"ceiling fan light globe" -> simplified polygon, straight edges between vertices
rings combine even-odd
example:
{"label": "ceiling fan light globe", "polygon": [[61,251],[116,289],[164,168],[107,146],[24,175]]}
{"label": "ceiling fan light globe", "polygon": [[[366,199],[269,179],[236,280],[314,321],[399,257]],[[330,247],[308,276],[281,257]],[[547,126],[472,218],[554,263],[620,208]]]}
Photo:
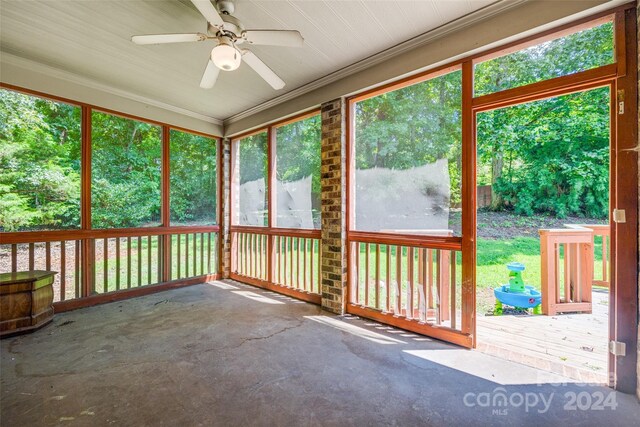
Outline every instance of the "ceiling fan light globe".
{"label": "ceiling fan light globe", "polygon": [[235,70],[240,66],[241,62],[241,53],[237,49],[232,46],[223,44],[217,46],[212,50],[211,54],[211,58],[213,62],[216,66],[222,70],[227,71],[231,71]]}

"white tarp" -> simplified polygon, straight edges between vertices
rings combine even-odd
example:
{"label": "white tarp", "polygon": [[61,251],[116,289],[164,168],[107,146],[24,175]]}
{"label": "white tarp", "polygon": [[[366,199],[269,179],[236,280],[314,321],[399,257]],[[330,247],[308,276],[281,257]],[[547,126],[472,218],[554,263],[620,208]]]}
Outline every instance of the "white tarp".
{"label": "white tarp", "polygon": [[[312,180],[310,176],[294,182],[277,182],[277,217],[277,226],[287,228],[313,228],[312,206],[311,193]],[[265,179],[260,179],[240,184],[239,197],[239,225],[261,226],[265,225],[266,208]]]}
{"label": "white tarp", "polygon": [[261,178],[257,180],[244,183],[239,186],[239,198],[238,225],[258,226],[262,226],[266,225],[265,220],[267,213],[265,179]]}
{"label": "white tarp", "polygon": [[310,175],[297,181],[291,182],[285,182],[277,181],[277,226],[287,228],[313,228],[312,205],[311,193],[312,189],[312,180]]}
{"label": "white tarp", "polygon": [[356,171],[356,229],[363,231],[402,230],[429,230],[449,228],[450,182],[447,159],[439,159],[435,163],[404,170],[397,170],[382,168],[375,168]]}

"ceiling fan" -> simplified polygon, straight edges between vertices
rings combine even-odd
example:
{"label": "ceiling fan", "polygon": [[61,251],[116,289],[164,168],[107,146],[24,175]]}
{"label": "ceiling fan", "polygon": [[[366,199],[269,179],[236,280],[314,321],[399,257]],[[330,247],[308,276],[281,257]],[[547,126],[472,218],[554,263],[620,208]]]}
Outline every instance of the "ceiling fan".
{"label": "ceiling fan", "polygon": [[232,15],[236,7],[232,0],[214,0],[215,6],[208,0],[190,0],[208,22],[207,34],[201,33],[138,35],[131,37],[132,42],[140,45],[189,42],[199,42],[209,40],[217,40],[217,44],[212,51],[199,86],[206,89],[213,87],[221,70],[228,71],[236,70],[243,60],[248,65],[270,85],[276,90],[281,89],[285,86],[284,81],[279,77],[261,60],[253,52],[237,46],[245,44],[282,46],[291,47],[302,47],[304,40],[300,33],[294,30],[247,30],[237,18]]}

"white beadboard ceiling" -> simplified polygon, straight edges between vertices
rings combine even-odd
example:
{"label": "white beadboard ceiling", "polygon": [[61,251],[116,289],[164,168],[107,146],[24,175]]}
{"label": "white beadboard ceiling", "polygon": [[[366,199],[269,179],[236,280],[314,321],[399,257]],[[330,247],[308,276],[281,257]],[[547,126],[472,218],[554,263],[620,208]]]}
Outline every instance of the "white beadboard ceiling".
{"label": "white beadboard ceiling", "polygon": [[132,44],[130,37],[136,34],[191,32],[206,32],[206,22],[188,0],[69,1],[0,1],[0,49],[2,53],[58,69],[116,91],[150,99],[217,120],[223,120],[339,70],[398,44],[469,14],[479,13],[487,6],[504,0],[277,0],[237,0],[235,14],[247,29],[298,29],[306,40],[303,48],[252,46],[252,50],[287,83],[283,90],[275,91],[245,64],[234,72],[222,72],[214,88],[209,90],[199,89],[199,83],[214,41],[165,45],[141,46]]}

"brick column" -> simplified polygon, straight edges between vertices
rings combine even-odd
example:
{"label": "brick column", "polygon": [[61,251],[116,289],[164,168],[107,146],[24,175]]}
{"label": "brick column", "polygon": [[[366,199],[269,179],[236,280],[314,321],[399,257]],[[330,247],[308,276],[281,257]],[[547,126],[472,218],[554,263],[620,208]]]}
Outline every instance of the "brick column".
{"label": "brick column", "polygon": [[346,252],[346,200],[345,196],[346,184],[345,103],[341,98],[325,103],[321,107],[322,134],[321,141],[321,265],[322,307],[326,310],[339,314],[344,314],[347,290],[346,285],[346,269],[347,265]]}
{"label": "brick column", "polygon": [[231,245],[229,229],[230,225],[230,192],[231,140],[225,137],[222,141],[222,190],[221,188],[222,204],[220,226],[221,227],[220,236],[221,241],[220,248],[220,267],[222,278],[228,278],[230,273],[231,263]]}

